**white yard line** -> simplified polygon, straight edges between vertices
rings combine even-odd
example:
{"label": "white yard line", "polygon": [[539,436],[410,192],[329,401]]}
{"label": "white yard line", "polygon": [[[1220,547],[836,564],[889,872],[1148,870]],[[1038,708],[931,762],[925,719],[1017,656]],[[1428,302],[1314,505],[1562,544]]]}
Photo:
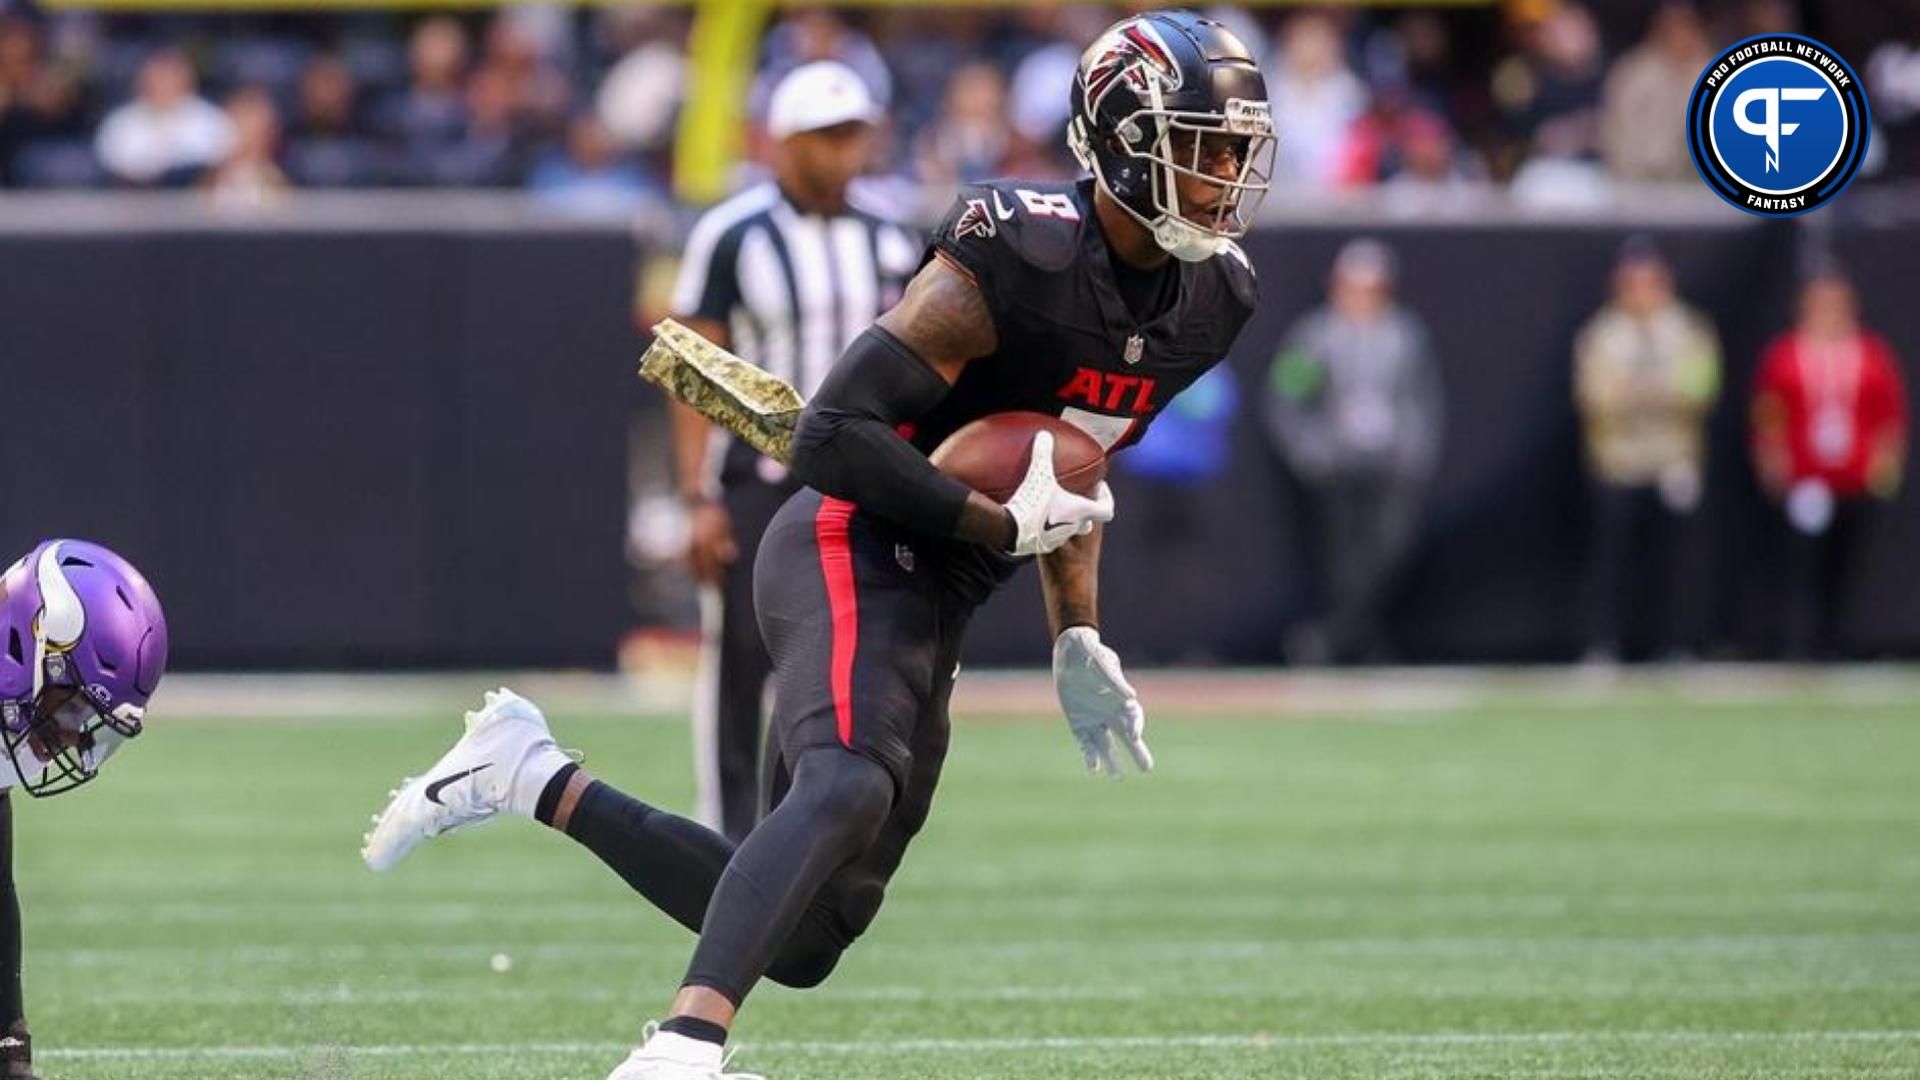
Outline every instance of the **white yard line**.
{"label": "white yard line", "polygon": [[[1569,989],[1547,980],[1489,989],[1481,980],[1436,984],[1430,974],[1398,981],[1371,978],[1333,989],[1320,984],[1228,983],[1174,991],[1163,985],[1084,986],[1015,985],[992,987],[873,985],[836,990],[830,986],[806,992],[810,1001],[913,1005],[1051,1003],[1114,1003],[1160,1001],[1174,993],[1186,1000],[1273,1002],[1363,1001],[1386,992],[1425,1001],[1510,999],[1527,1000]],[[452,992],[464,1003],[511,1004],[548,1002],[560,997],[575,1003],[631,1003],[637,999],[633,989],[578,985],[558,992],[551,985],[500,980],[500,985],[463,987],[458,990],[340,985],[258,990],[181,991],[167,995],[169,1005],[203,1007],[319,1008],[332,1007],[358,1009],[445,1002]],[[1844,975],[1783,977],[1728,986],[1723,978],[1709,978],[1696,985],[1663,984],[1657,992],[1662,1001],[1733,1001],[1798,993],[1866,992],[1891,994],[1912,991],[1914,983],[1896,976],[1878,978]],[[1601,983],[1585,978],[1576,990],[1581,1001],[1617,1001],[1648,995],[1645,979],[1617,976]],[[89,1003],[110,1006],[150,1004],[154,995],[143,986],[87,993]]]}
{"label": "white yard line", "polygon": [[[1574,1045],[1618,1042],[1708,1046],[1745,1043],[1920,1043],[1920,1029],[1848,1031],[1726,1032],[1647,1030],[1576,1032],[1367,1032],[1287,1035],[1275,1034],[1092,1036],[958,1039],[928,1038],[825,1041],[787,1040],[743,1041],[745,1051],[781,1054],[874,1055],[927,1053],[1192,1049],[1276,1049],[1330,1047],[1408,1047]],[[247,1045],[192,1047],[89,1047],[44,1049],[39,1056],[52,1060],[198,1060],[289,1059],[309,1056],[392,1057],[433,1056],[562,1055],[616,1052],[628,1044],[609,1042],[474,1043]]]}
{"label": "white yard line", "polygon": [[[1601,935],[1566,937],[1535,937],[1500,935],[1427,937],[1358,936],[1303,939],[1154,939],[1128,942],[1128,951],[1191,959],[1256,958],[1278,955],[1449,956],[1466,957],[1584,953],[1671,955],[1678,952],[1734,957],[1782,951],[1841,946],[1905,949],[1920,946],[1920,932],[1889,931],[1733,935],[1703,934]],[[432,943],[261,944],[193,945],[128,944],[111,947],[52,947],[35,951],[35,962],[79,967],[126,964],[130,958],[185,958],[223,963],[302,963],[426,956],[448,959],[485,958],[503,949],[518,957],[587,958],[684,955],[689,947],[685,941],[504,943],[498,940]],[[927,954],[962,953],[970,957],[1034,958],[1081,952],[1101,945],[1099,940],[1055,939],[980,941],[893,941],[885,947],[892,952]]]}

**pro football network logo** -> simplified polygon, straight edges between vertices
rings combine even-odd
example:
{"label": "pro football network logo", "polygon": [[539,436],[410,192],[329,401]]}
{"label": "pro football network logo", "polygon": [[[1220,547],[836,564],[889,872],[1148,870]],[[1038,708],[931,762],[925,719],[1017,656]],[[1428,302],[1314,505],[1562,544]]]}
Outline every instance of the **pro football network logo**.
{"label": "pro football network logo", "polygon": [[1718,195],[1741,210],[1765,216],[1791,216],[1814,209],[1838,195],[1854,177],[1868,147],[1870,116],[1864,90],[1850,66],[1822,43],[1800,35],[1776,34],[1748,38],[1730,47],[1707,66],[1690,97],[1686,125],[1693,161],[1701,176]]}

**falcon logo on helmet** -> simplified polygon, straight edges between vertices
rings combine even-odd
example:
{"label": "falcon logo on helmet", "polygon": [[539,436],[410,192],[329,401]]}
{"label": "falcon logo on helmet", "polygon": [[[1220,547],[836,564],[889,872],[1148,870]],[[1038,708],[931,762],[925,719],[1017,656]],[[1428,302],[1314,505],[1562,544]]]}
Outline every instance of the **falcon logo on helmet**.
{"label": "falcon logo on helmet", "polygon": [[1108,30],[1084,53],[1072,86],[1068,146],[1104,191],[1150,232],[1163,249],[1184,261],[1199,261],[1232,249],[1231,241],[1244,234],[1270,184],[1275,138],[1264,79],[1245,45],[1218,21],[1181,11],[1157,11],[1129,17]]}
{"label": "falcon logo on helmet", "polygon": [[1178,90],[1182,81],[1182,76],[1169,51],[1150,24],[1138,19],[1121,23],[1104,34],[1088,52],[1095,58],[1087,73],[1087,94],[1096,104],[1119,78],[1124,77],[1137,93],[1149,93],[1149,79],[1154,79],[1166,90]]}

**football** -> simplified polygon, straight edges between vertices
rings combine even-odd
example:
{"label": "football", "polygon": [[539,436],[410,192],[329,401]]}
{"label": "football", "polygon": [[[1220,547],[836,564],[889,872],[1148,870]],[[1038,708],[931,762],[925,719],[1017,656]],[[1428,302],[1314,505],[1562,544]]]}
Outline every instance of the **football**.
{"label": "football", "polygon": [[1053,462],[1055,474],[1063,489],[1090,496],[1106,474],[1106,453],[1091,436],[1065,420],[1040,413],[1023,411],[991,414],[957,429],[935,449],[930,458],[937,468],[998,502],[1011,497],[1026,475],[1034,436],[1044,430],[1054,434]]}

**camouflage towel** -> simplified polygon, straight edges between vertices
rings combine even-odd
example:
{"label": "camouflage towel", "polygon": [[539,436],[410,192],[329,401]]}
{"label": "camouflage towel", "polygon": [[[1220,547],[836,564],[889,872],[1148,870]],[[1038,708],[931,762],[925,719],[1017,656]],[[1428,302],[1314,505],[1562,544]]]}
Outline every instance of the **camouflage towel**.
{"label": "camouflage towel", "polygon": [[790,464],[792,433],[805,402],[792,386],[754,365],[743,360],[672,319],[664,319],[652,328],[656,339],[641,359],[639,374],[738,437],[763,454],[783,464]]}

